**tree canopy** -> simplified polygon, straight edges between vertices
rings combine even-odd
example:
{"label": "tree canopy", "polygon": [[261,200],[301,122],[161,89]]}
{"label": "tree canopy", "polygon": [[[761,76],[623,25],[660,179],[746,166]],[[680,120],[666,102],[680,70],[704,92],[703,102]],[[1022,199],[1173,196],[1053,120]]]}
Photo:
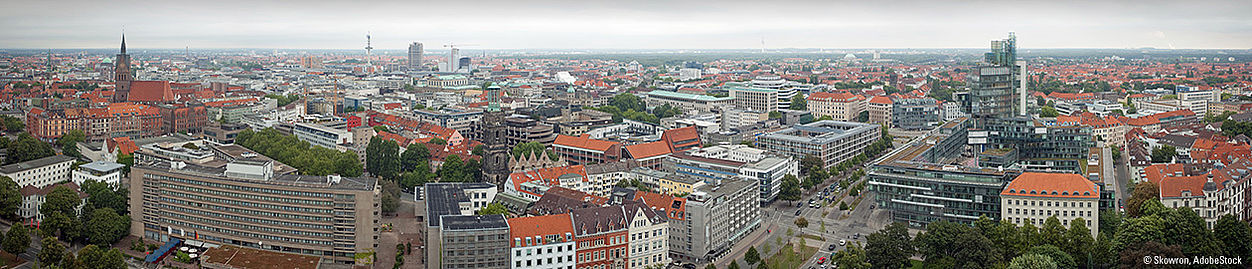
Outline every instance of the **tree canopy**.
{"label": "tree canopy", "polygon": [[337,150],[312,145],[293,136],[284,134],[271,127],[260,131],[245,130],[238,134],[235,143],[282,163],[289,165],[299,170],[302,174],[321,176],[336,174],[349,177],[359,177],[362,173],[362,168],[357,156],[354,152],[350,151],[341,152]]}

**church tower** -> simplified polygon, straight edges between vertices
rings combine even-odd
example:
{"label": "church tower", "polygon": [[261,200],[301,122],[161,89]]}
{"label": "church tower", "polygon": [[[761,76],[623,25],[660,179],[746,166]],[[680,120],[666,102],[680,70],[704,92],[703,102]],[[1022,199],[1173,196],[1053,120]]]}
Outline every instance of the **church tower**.
{"label": "church tower", "polygon": [[510,173],[509,164],[509,152],[506,135],[506,129],[504,121],[506,114],[500,107],[500,99],[502,95],[502,91],[500,87],[494,84],[486,88],[486,96],[488,100],[488,105],[484,112],[482,120],[482,137],[486,146],[486,150],[482,162],[483,177],[486,182],[496,184],[498,189],[503,189],[503,185]]}
{"label": "church tower", "polygon": [[113,102],[127,102],[132,82],[134,78],[130,67],[131,61],[129,56],[126,51],[126,46],[124,34],[123,33],[121,42],[120,53],[116,55],[114,81],[115,79],[115,92],[113,96]]}

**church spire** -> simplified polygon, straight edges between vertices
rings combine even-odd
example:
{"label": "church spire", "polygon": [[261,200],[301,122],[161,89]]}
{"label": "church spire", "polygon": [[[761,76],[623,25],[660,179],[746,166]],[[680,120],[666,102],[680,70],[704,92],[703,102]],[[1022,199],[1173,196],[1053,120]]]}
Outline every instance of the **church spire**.
{"label": "church spire", "polygon": [[122,35],[120,53],[122,54],[126,54],[126,48],[125,37],[124,32]]}

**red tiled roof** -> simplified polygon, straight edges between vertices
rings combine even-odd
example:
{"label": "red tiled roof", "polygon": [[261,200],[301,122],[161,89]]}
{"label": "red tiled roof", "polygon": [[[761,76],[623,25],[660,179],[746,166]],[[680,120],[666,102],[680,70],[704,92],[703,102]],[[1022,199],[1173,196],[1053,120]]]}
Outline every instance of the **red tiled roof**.
{"label": "red tiled roof", "polygon": [[883,96],[876,96],[871,99],[870,99],[869,103],[882,104],[891,104],[893,103],[891,99],[887,97]]}
{"label": "red tiled roof", "polygon": [[669,145],[664,141],[655,141],[653,142],[641,144],[626,146],[625,149],[632,158],[639,159],[644,159],[663,155],[671,153]]}
{"label": "red tiled roof", "polygon": [[807,100],[812,101],[827,101],[844,102],[848,102],[864,100],[866,98],[862,96],[844,92],[833,93],[827,92],[816,92],[811,94],[807,98]]}
{"label": "red tiled roof", "polygon": [[[508,225],[510,229],[510,243],[511,247],[520,247],[514,238],[522,238],[522,244],[524,245],[528,237],[535,241],[542,241],[546,235],[557,235],[563,238],[566,233],[573,233],[573,229],[571,217],[568,213],[539,216],[523,217],[508,219]],[[545,244],[542,242],[535,242],[534,246]]]}
{"label": "red tiled roof", "polygon": [[1001,193],[1002,196],[1018,196],[1041,197],[1064,198],[1099,198],[1099,186],[1081,175],[1064,173],[1047,173],[1027,172],[1020,175],[1011,182],[1005,188]]}
{"label": "red tiled roof", "polygon": [[590,139],[588,134],[583,134],[582,136],[574,137],[575,136],[558,135],[553,144],[571,147],[586,149],[596,151],[606,151],[612,148],[617,142],[606,141],[602,140]]}
{"label": "red tiled roof", "polygon": [[168,81],[133,81],[131,84],[131,89],[127,100],[135,102],[166,102],[175,100],[175,98]]}

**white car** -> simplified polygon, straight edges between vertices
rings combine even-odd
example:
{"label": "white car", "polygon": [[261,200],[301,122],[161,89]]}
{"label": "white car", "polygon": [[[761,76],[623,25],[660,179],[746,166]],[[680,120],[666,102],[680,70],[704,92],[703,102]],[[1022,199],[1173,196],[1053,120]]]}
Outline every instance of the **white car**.
{"label": "white car", "polygon": [[845,246],[846,244],[846,240],[840,240],[839,245],[841,246]]}

